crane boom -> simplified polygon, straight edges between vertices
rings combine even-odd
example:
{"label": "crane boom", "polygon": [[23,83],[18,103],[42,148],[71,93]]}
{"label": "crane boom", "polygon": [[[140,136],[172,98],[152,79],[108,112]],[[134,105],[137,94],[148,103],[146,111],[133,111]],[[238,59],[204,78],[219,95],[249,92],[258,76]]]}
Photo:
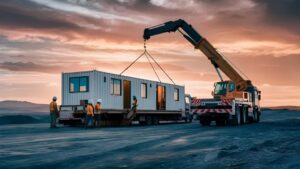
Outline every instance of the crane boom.
{"label": "crane boom", "polygon": [[[220,75],[217,69],[220,69],[228,78],[234,82],[236,86],[238,91],[242,91],[247,89],[247,87],[252,86],[252,84],[250,80],[248,80],[244,79],[224,57],[203,37],[189,24],[185,21],[181,19],[178,20],[166,22],[163,24],[148,28],[147,27],[144,31],[144,35],[143,36],[145,40],[148,40],[152,36],[167,32],[174,32],[178,30],[196,49],[200,49],[207,57],[211,62],[216,69],[218,73],[219,77]],[[184,33],[178,28],[180,28],[186,33]],[[221,80],[223,79],[220,76]]]}

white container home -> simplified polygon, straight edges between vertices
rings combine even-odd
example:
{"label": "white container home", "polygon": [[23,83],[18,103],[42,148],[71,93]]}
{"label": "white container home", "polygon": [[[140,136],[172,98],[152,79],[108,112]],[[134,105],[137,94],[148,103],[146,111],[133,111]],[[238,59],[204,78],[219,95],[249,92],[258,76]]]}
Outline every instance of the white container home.
{"label": "white container home", "polygon": [[93,70],[94,71],[89,71],[66,73],[62,73],[62,106],[68,106],[85,105],[91,98],[95,103],[98,99],[102,99],[102,112],[109,114],[121,114],[130,109],[133,98],[133,96],[136,96],[138,103],[137,120],[141,122],[153,117],[155,121],[164,120],[179,120],[185,112],[185,90],[184,86],[175,85],[171,84],[125,76]]}

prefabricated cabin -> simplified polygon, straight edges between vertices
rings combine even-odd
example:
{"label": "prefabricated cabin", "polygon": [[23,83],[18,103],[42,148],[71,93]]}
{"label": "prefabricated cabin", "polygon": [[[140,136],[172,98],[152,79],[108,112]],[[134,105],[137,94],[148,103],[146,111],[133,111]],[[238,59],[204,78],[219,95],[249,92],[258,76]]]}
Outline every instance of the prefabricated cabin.
{"label": "prefabricated cabin", "polygon": [[132,77],[109,73],[93,70],[94,71],[89,71],[66,73],[62,73],[62,105],[82,105],[87,103],[89,99],[93,99],[94,103],[99,99],[102,99],[102,109],[114,111],[122,111],[130,109],[131,107],[133,96],[136,96],[138,103],[138,113],[142,111],[151,112],[172,112],[183,113],[185,109],[185,88],[182,86],[165,83]]}

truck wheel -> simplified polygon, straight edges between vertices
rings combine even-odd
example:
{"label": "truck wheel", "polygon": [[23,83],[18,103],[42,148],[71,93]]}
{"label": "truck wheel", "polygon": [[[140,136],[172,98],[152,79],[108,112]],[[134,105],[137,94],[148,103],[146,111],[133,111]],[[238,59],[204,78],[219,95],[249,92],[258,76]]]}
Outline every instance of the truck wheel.
{"label": "truck wheel", "polygon": [[204,126],[209,126],[211,122],[208,120],[200,120],[201,125]]}
{"label": "truck wheel", "polygon": [[246,124],[248,121],[248,112],[247,107],[243,107],[243,124]]}
{"label": "truck wheel", "polygon": [[152,123],[152,119],[150,115],[149,115],[147,116],[146,117],[146,125],[151,125]]}
{"label": "truck wheel", "polygon": [[258,114],[256,109],[254,109],[253,112],[253,117],[251,121],[255,123],[257,122],[257,116]]}
{"label": "truck wheel", "polygon": [[239,107],[238,107],[235,109],[239,111],[236,111],[235,121],[235,125],[240,125],[241,123],[241,116],[240,118],[241,115]]}
{"label": "truck wheel", "polygon": [[188,118],[186,116],[184,119],[185,124],[186,123],[188,122]]}
{"label": "truck wheel", "polygon": [[194,113],[192,116],[192,122],[194,120],[198,120],[198,115]]}
{"label": "truck wheel", "polygon": [[152,121],[154,125],[158,125],[159,123],[159,117],[157,116],[153,116],[152,119]]}
{"label": "truck wheel", "polygon": [[216,123],[217,126],[224,126],[226,124],[225,120],[217,120]]}
{"label": "truck wheel", "polygon": [[192,115],[189,116],[189,121],[187,122],[191,123],[193,119]]}
{"label": "truck wheel", "polygon": [[239,112],[240,116],[239,115],[240,123],[238,124],[243,125],[245,121],[244,120],[244,111],[243,107],[241,107]]}
{"label": "truck wheel", "polygon": [[259,122],[260,120],[261,112],[257,111],[257,121],[255,122]]}

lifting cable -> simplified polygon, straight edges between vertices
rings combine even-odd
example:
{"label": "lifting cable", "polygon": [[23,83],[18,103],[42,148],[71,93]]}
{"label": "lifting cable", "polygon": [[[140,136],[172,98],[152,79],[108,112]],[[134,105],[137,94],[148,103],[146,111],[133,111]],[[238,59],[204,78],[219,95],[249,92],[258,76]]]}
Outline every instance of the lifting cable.
{"label": "lifting cable", "polygon": [[146,53],[148,52],[145,52],[145,55],[152,68],[156,75],[159,81],[161,82],[161,81],[156,71],[149,58]]}
{"label": "lifting cable", "polygon": [[146,50],[144,50],[142,54],[137,58],[127,67],[118,75],[121,75],[126,71],[135,63],[136,63],[136,61],[140,59],[143,55],[145,55]]}
{"label": "lifting cable", "polygon": [[164,73],[175,86],[175,83],[172,79],[166,72],[158,63],[149,53],[146,49],[145,54],[148,55],[156,64]]}
{"label": "lifting cable", "polygon": [[121,75],[126,71],[135,63],[143,56],[145,55],[154,72],[157,77],[160,83],[161,81],[158,75],[158,74],[155,69],[153,65],[150,60],[151,58],[155,63],[163,72],[175,86],[175,83],[166,72],[159,64],[152,56],[153,55],[150,55],[146,48],[146,41],[144,41],[144,50],[140,56],[136,58],[133,62],[122,71],[119,75]]}

